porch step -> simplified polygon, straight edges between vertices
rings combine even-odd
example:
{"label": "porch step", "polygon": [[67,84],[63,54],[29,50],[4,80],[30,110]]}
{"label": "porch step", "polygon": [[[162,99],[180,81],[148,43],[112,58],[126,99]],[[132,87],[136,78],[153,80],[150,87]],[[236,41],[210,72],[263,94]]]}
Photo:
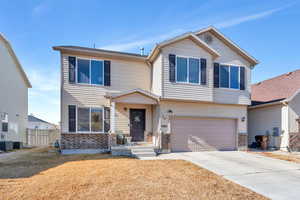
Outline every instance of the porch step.
{"label": "porch step", "polygon": [[132,156],[141,159],[139,158],[148,157],[155,157],[156,155],[156,154],[153,147],[145,147],[143,148],[135,148],[131,149]]}
{"label": "porch step", "polygon": [[146,153],[148,154],[143,153],[133,154],[132,156],[137,158],[140,159],[147,157],[156,157],[156,153],[154,152],[152,153]]}
{"label": "porch step", "polygon": [[155,146],[147,144],[149,145],[132,145],[116,146],[111,148],[111,151],[112,155],[119,156],[129,156],[139,158],[139,159],[145,157],[155,157],[156,155],[155,150],[154,152],[154,147]]}
{"label": "porch step", "polygon": [[143,149],[131,149],[131,152],[134,153],[151,152],[149,153],[154,152],[154,149],[152,148],[145,148]]}

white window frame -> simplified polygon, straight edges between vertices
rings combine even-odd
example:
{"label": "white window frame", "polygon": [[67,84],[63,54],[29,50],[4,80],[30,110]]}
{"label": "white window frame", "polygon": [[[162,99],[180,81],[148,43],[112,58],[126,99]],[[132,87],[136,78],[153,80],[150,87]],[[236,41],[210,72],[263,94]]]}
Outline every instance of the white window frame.
{"label": "white window frame", "polygon": [[[85,85],[100,86],[104,86],[104,60],[98,59],[93,59],[80,57],[76,57],[76,63],[75,72],[76,78],[75,80],[76,84]],[[85,60],[89,60],[89,73],[90,77],[89,78],[89,83],[79,83],[78,80],[78,59]],[[101,61],[103,62],[102,73],[102,84],[92,84],[91,75],[91,62],[93,61]]]}
{"label": "white window frame", "polygon": [[[188,56],[184,56],[176,55],[175,60],[175,69],[176,83],[188,84],[195,85],[201,85],[201,58]],[[199,62],[199,83],[193,83],[189,82],[189,61],[190,57],[192,59],[197,59]],[[186,83],[185,81],[178,81],[177,76],[177,60],[178,56],[180,58],[186,58],[187,60],[187,79]]]}
{"label": "white window frame", "polygon": [[[236,65],[228,64],[219,64],[219,88],[233,90],[240,90],[240,69],[241,67]],[[229,85],[228,89],[227,87],[221,87],[221,66],[227,66],[229,69]],[[231,71],[231,67],[237,67],[238,69],[238,88],[231,88],[231,74],[230,76]]]}
{"label": "white window frame", "polygon": [[[105,123],[104,120],[105,122],[104,115],[104,109],[103,105],[102,107],[97,107],[93,106],[93,107],[76,106],[76,133],[89,133],[94,134],[105,133],[104,127]],[[89,131],[78,131],[78,109],[80,108],[88,108],[89,110],[89,124],[90,126],[89,125],[90,130]],[[91,123],[91,110],[93,109],[102,109],[102,131],[96,131],[98,132],[92,131],[91,130],[92,130]]]}

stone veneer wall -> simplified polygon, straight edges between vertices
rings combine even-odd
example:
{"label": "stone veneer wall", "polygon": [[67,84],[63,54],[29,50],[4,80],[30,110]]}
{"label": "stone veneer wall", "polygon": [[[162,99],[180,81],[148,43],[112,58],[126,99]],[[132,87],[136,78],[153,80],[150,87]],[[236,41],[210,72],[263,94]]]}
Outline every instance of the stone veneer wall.
{"label": "stone veneer wall", "polygon": [[300,132],[293,132],[295,133],[290,133],[289,136],[289,147],[290,151],[300,151]]}
{"label": "stone veneer wall", "polygon": [[162,133],[161,138],[161,149],[162,153],[170,153],[171,151],[171,135],[168,133]]}
{"label": "stone veneer wall", "polygon": [[61,134],[61,149],[108,149],[109,147],[109,135],[107,134],[86,134],[72,133],[67,133],[65,134]]}
{"label": "stone veneer wall", "polygon": [[246,150],[248,149],[248,134],[240,134],[242,133],[238,134],[238,150],[243,150],[241,151]]}

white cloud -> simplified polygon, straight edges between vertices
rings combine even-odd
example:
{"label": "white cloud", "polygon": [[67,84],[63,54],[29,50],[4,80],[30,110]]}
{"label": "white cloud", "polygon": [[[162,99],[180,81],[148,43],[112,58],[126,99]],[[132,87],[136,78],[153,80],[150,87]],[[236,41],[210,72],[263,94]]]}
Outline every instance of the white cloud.
{"label": "white cloud", "polygon": [[59,90],[59,72],[53,71],[50,72],[46,71],[31,70],[28,74],[29,78],[33,86],[32,90],[36,92],[38,91],[43,92],[58,92]]}
{"label": "white cloud", "polygon": [[29,113],[33,113],[34,115],[41,116],[45,120],[51,122],[56,123],[60,120],[59,114],[59,110],[60,100],[59,96],[60,84],[59,71],[54,70],[50,66],[49,70],[38,68],[42,70],[28,70],[28,75],[33,87],[29,91]]}
{"label": "white cloud", "polygon": [[145,39],[133,41],[121,43],[109,45],[103,46],[99,48],[119,51],[123,51],[130,50],[134,48],[143,47],[146,45],[147,45],[159,42],[159,41],[164,40],[179,34],[183,32],[183,29],[178,29],[166,34],[157,35],[157,36]]}
{"label": "white cloud", "polygon": [[[161,41],[175,36],[184,32],[185,32],[184,29],[176,29],[170,33],[166,34],[157,35],[157,36],[145,39],[130,41],[131,42],[126,42],[108,45],[100,47],[100,48],[112,50],[121,51],[131,50],[135,48],[142,47],[146,45],[153,44]],[[224,28],[235,26],[241,24],[245,22],[256,20],[272,15],[293,5],[294,3],[286,5],[285,6],[261,12],[250,15],[232,19],[214,24],[214,26],[221,29]]]}
{"label": "white cloud", "polygon": [[49,8],[48,3],[47,5],[46,1],[42,1],[41,3],[37,5],[33,8],[32,13],[34,15],[39,15],[45,13]]}
{"label": "white cloud", "polygon": [[220,28],[225,28],[235,26],[245,22],[261,19],[274,14],[289,7],[294,4],[290,4],[285,6],[273,9],[262,12],[257,13],[250,15],[237,18],[236,18],[226,21],[215,24],[213,25],[216,27],[222,29]]}

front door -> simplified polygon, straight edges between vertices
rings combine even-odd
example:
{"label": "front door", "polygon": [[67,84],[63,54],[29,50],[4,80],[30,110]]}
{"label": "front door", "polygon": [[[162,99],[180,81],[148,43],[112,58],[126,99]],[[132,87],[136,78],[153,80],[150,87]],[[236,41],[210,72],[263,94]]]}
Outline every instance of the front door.
{"label": "front door", "polygon": [[132,138],[132,141],[136,142],[140,141],[144,141],[145,122],[145,109],[130,109],[130,134]]}

